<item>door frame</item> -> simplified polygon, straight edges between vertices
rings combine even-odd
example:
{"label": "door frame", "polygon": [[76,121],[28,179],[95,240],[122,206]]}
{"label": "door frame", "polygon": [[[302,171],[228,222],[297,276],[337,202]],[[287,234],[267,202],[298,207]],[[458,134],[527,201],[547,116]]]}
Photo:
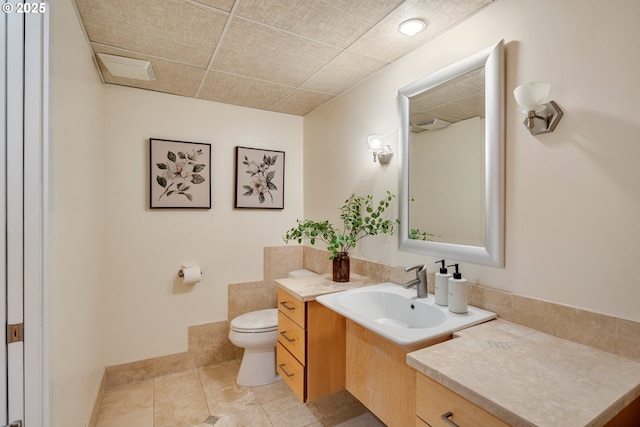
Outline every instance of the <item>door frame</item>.
{"label": "door frame", "polygon": [[[22,418],[25,426],[50,426],[48,346],[46,339],[48,332],[47,258],[49,166],[49,108],[49,52],[50,0],[41,0],[45,5],[45,13],[18,14],[16,5],[24,0],[6,1],[13,6],[13,13],[5,11],[0,28],[2,32],[1,70],[2,86],[1,92],[5,101],[0,108],[0,129],[6,148],[0,156],[2,174],[0,196],[2,196],[0,220],[7,227],[2,232],[5,243],[0,253],[9,262],[0,268],[0,272],[6,280],[8,298],[0,297],[2,317],[10,323],[24,323],[24,341],[8,345],[0,360],[7,368],[7,374],[0,374],[0,385],[6,380],[10,393],[9,408],[0,408],[0,421],[12,422]],[[6,328],[0,334],[6,344]]]}
{"label": "door frame", "polygon": [[45,6],[45,14],[25,14],[25,81],[24,186],[24,321],[29,333],[25,333],[25,373],[24,377],[25,397],[25,426],[49,426],[49,398],[48,333],[48,271],[47,267],[49,187],[49,63],[50,6],[49,0],[40,0]]}

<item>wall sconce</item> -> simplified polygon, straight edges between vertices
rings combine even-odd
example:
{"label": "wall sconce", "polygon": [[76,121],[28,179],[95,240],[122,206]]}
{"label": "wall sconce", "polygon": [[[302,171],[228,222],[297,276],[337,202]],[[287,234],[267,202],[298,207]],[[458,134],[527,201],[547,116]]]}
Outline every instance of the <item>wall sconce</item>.
{"label": "wall sconce", "polygon": [[378,135],[371,135],[367,137],[368,148],[369,147],[368,151],[373,154],[373,160],[375,163],[378,159],[380,164],[389,164],[390,160],[393,155],[390,145],[386,144],[385,137]]}
{"label": "wall sconce", "polygon": [[562,111],[554,101],[544,102],[549,95],[551,84],[546,82],[531,82],[517,87],[514,91],[514,96],[522,111],[527,113],[527,116],[523,123],[532,134],[535,135],[553,132],[563,115]]}

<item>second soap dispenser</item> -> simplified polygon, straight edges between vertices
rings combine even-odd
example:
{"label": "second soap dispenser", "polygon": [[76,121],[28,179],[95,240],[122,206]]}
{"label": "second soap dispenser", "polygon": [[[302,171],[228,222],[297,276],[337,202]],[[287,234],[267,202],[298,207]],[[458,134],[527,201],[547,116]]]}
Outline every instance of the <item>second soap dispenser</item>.
{"label": "second soap dispenser", "polygon": [[445,306],[448,305],[448,281],[452,275],[450,274],[445,266],[445,259],[438,261],[435,264],[442,263],[438,273],[435,274],[435,302],[436,304]]}
{"label": "second soap dispenser", "polygon": [[448,282],[448,301],[449,311],[454,313],[463,314],[468,312],[468,287],[467,280],[463,278],[458,269],[458,264],[454,264],[447,267],[455,267],[455,271]]}

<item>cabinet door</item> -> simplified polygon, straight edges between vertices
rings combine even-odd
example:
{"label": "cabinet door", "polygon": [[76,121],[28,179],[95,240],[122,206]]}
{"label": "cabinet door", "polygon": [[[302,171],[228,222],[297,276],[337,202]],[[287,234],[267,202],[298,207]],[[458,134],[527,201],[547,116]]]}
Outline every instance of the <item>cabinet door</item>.
{"label": "cabinet door", "polygon": [[308,400],[319,398],[345,389],[345,376],[346,364],[345,359],[346,345],[345,318],[314,300],[307,303],[307,362],[306,366],[307,372],[307,386]]}
{"label": "cabinet door", "polygon": [[477,426],[490,427],[509,427],[509,425],[452,391],[424,375],[417,373],[416,377],[417,393],[416,391],[417,405],[417,415],[428,423],[433,427],[448,427],[452,426],[441,418],[444,414],[451,413],[450,420],[461,427],[473,427]]}

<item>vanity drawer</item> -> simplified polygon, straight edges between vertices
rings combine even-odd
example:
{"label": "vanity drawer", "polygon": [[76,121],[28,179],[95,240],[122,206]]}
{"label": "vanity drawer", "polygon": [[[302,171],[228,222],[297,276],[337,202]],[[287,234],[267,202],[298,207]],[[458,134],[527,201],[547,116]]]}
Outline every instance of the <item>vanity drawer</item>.
{"label": "vanity drawer", "polygon": [[299,300],[281,288],[278,288],[278,309],[297,324],[304,329],[306,327],[305,320],[305,303]]}
{"label": "vanity drawer", "polygon": [[486,427],[508,427],[509,425],[452,391],[424,375],[417,373],[416,377],[417,393],[417,416],[424,420],[432,427],[450,427],[450,424],[441,419],[442,415],[448,413],[452,413],[451,420],[461,427],[485,426]]}
{"label": "vanity drawer", "polygon": [[278,315],[278,342],[284,347],[303,365],[305,365],[305,358],[306,338],[305,330],[281,312],[279,310]]}
{"label": "vanity drawer", "polygon": [[277,346],[277,371],[292,390],[303,403],[306,399],[305,392],[305,375],[304,366],[300,364],[278,341]]}

